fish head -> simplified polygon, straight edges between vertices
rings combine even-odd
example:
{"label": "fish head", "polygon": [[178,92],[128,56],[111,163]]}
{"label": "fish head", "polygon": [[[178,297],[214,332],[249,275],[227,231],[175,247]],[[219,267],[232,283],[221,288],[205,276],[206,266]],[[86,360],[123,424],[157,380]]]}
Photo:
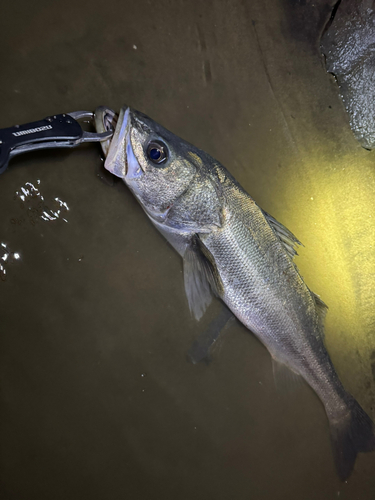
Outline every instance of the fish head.
{"label": "fish head", "polygon": [[176,201],[188,188],[197,172],[197,166],[185,151],[191,146],[142,113],[124,105],[119,114],[114,135],[108,148],[105,163],[105,168],[117,177],[121,178],[134,194],[150,218],[158,222],[163,222]]}

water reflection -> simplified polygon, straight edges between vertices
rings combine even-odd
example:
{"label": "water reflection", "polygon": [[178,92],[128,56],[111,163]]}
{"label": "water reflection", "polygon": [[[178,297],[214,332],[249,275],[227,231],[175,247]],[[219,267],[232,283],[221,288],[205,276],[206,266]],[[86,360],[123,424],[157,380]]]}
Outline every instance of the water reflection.
{"label": "water reflection", "polygon": [[[41,182],[38,178],[36,186],[30,182],[26,182],[15,195],[15,200],[20,200],[20,205],[22,209],[26,209],[29,221],[32,225],[36,224],[38,220],[51,221],[61,219],[65,222],[68,222],[66,214],[69,210],[67,203],[57,197],[56,197],[47,204],[44,197],[39,189]],[[15,223],[13,219],[11,223]]]}
{"label": "water reflection", "polygon": [[374,326],[374,291],[373,286],[375,263],[375,255],[373,248],[375,236],[373,195],[374,191],[373,155],[359,148],[351,151],[345,151],[327,161],[322,154],[322,146],[327,139],[322,136],[320,146],[315,145],[317,150],[304,155],[304,181],[286,175],[283,190],[293,206],[298,206],[298,213],[286,212],[279,217],[288,222],[305,246],[297,259],[297,264],[306,282],[327,304],[329,308],[326,320],[326,345],[340,377],[348,391],[359,399],[370,415],[374,418],[375,382],[371,369],[372,355],[375,351],[373,336]]}
{"label": "water reflection", "polygon": [[7,269],[8,265],[20,260],[21,256],[19,252],[12,252],[6,243],[2,242],[0,245],[0,281],[6,281],[7,277]]}

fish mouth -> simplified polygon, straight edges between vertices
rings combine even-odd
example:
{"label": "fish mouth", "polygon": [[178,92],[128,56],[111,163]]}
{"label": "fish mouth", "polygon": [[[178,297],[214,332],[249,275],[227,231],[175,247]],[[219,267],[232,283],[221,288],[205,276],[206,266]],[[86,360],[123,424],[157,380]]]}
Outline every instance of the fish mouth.
{"label": "fish mouth", "polygon": [[123,106],[118,115],[110,108],[100,107],[95,111],[95,122],[98,132],[101,130],[105,131],[112,127],[115,128],[112,138],[102,143],[102,148],[106,157],[104,167],[114,175],[123,179],[127,184],[137,179],[143,175],[143,171],[138,162],[134,154],[130,139],[131,121],[132,110],[127,106]]}
{"label": "fish mouth", "polygon": [[114,175],[122,179],[138,200],[145,211],[152,221],[160,223],[164,222],[168,214],[171,207],[168,207],[165,211],[160,211],[151,207],[147,207],[142,201],[142,191],[136,181],[144,175],[144,171],[138,161],[134,154],[131,142],[130,135],[132,127],[132,117],[138,113],[127,106],[123,106],[118,115],[111,109],[104,106],[99,106],[95,111],[95,125],[97,132],[105,132],[110,129],[114,130],[113,136],[109,139],[101,142],[102,149],[105,156],[105,160],[104,167]]}

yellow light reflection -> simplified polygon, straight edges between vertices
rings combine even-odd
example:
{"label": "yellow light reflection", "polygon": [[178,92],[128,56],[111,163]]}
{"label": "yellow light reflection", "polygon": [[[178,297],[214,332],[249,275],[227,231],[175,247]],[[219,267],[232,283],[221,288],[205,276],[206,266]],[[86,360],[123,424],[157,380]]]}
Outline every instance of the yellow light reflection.
{"label": "yellow light reflection", "polygon": [[341,379],[348,391],[356,397],[370,414],[374,417],[375,386],[373,372],[375,373],[375,300],[374,291],[375,269],[375,212],[374,208],[375,178],[375,154],[358,148],[352,153],[347,153],[325,162],[317,156],[304,161],[304,175],[297,179],[295,175],[287,175],[284,188],[292,207],[299,207],[292,212],[279,214],[279,218],[287,223],[304,245],[296,261],[301,273],[309,287],[325,301],[329,308],[326,323],[326,345]]}

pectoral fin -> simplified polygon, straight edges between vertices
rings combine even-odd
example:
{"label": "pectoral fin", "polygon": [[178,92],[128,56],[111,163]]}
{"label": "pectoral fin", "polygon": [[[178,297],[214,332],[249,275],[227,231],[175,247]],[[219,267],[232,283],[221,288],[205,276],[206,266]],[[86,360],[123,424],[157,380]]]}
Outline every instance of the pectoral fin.
{"label": "pectoral fin", "polygon": [[197,234],[193,239],[191,243],[187,248],[183,257],[184,276],[185,290],[191,312],[198,321],[201,318],[210,303],[212,299],[212,294],[220,295],[220,289],[221,281],[217,271],[216,267],[210,258],[210,254]]}

